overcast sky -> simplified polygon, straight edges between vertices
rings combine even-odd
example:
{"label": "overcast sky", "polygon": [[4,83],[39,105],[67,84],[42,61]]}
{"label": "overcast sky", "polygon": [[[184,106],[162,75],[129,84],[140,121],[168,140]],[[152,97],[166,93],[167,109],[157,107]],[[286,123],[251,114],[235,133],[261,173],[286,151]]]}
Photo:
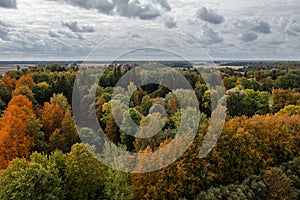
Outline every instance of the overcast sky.
{"label": "overcast sky", "polygon": [[[120,56],[126,52],[139,48],[154,48],[163,49],[185,57],[189,54],[192,59],[205,59],[200,50],[204,51],[212,59],[269,59],[300,60],[300,0],[252,0],[246,1],[234,0],[119,0],[0,0],[0,60],[83,60],[90,54],[95,59],[103,60]],[[146,55],[148,51],[141,51],[134,54],[135,56]],[[168,58],[167,54],[161,53],[160,58]],[[156,57],[161,52],[157,50]],[[201,50],[197,49],[201,45]]]}

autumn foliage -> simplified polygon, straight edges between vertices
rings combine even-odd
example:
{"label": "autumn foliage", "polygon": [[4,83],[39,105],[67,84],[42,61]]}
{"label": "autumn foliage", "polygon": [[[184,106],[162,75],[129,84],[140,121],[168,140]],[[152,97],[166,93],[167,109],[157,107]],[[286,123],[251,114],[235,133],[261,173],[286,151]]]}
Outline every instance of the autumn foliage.
{"label": "autumn foliage", "polygon": [[[78,127],[81,138],[85,138],[89,145],[81,143],[72,114],[75,105],[72,101],[73,84],[78,69],[72,67],[68,68],[58,65],[8,72],[0,78],[0,199],[115,199],[120,200],[171,199],[219,200],[230,199],[259,200],[280,199],[300,199],[300,88],[298,81],[300,63],[286,67],[287,63],[271,66],[267,63],[257,63],[241,69],[220,68],[227,91],[223,99],[227,100],[226,121],[218,141],[206,157],[200,159],[199,154],[211,120],[212,110],[215,106],[211,99],[218,90],[210,90],[196,69],[177,69],[191,84],[193,90],[182,98],[187,106],[193,102],[192,94],[195,93],[199,104],[199,121],[193,120],[190,107],[179,105],[178,95],[183,95],[183,89],[171,91],[163,86],[152,84],[136,87],[132,81],[127,88],[116,88],[125,92],[133,91],[131,98],[121,94],[113,99],[114,87],[119,78],[137,64],[111,65],[106,69],[98,84],[94,84],[92,88],[83,85],[78,88],[83,95],[83,99],[75,99],[87,112],[86,118],[96,117],[106,137],[117,146],[138,156],[136,162],[132,163],[131,173],[123,173],[107,167],[96,159],[98,150],[113,151],[112,147],[106,143],[89,127]],[[189,128],[178,134],[183,119],[187,127],[193,127],[199,123],[199,127],[192,144],[187,135]],[[112,160],[114,165],[120,165],[119,156],[128,156],[125,152],[107,159]],[[119,99],[129,99],[128,115],[120,108],[124,106]],[[152,170],[156,162],[164,164],[173,163],[155,171]],[[157,134],[149,138],[133,137],[141,134],[150,135],[154,130],[158,130]],[[164,155],[150,158],[147,154],[154,154],[162,150]],[[83,78],[80,82],[89,82],[95,78],[95,73],[90,78],[87,74],[87,79]],[[190,147],[182,155],[177,151],[186,146]],[[84,99],[95,100],[91,105],[84,104]],[[155,123],[149,125],[152,117],[156,118]],[[131,119],[138,127],[130,125]],[[116,109],[112,112],[112,105],[116,105]],[[182,118],[187,111],[187,119]],[[141,171],[151,171],[147,173],[137,173]],[[122,122],[120,128],[117,122]]]}
{"label": "autumn foliage", "polygon": [[8,107],[0,121],[0,169],[3,169],[7,167],[9,161],[15,158],[22,157],[28,158],[30,155],[30,149],[34,142],[30,136],[27,127],[27,123],[31,116],[35,116],[32,107],[32,103],[25,97],[21,95],[17,96],[13,97],[8,106]]}

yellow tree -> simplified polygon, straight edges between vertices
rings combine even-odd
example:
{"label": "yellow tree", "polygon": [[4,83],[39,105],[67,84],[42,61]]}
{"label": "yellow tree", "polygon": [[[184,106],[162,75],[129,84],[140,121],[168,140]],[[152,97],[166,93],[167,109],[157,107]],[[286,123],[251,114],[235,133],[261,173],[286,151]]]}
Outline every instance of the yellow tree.
{"label": "yellow tree", "polygon": [[36,102],[34,95],[31,89],[27,86],[22,86],[18,87],[13,91],[12,96],[23,95],[27,97],[31,102],[35,104]]}
{"label": "yellow tree", "polygon": [[[200,134],[190,147],[187,152],[182,155],[176,162],[164,168],[154,172],[139,174],[131,174],[131,181],[134,186],[133,195],[134,193],[134,199],[175,199],[184,198],[194,199],[196,194],[204,189],[204,173],[202,173],[202,167],[199,156],[199,143],[203,138]],[[143,150],[139,151],[137,166],[133,171],[140,170],[151,169],[153,163],[164,163],[168,160],[175,160],[177,159],[172,152],[178,150],[175,148],[181,148],[186,145],[187,135],[182,135],[170,146],[168,146],[173,139],[166,139],[156,150],[160,150],[164,149],[164,158],[159,158],[153,157],[154,160],[150,160],[146,153],[155,152],[150,146]]]}
{"label": "yellow tree", "polygon": [[24,75],[18,80],[16,84],[16,88],[23,86],[26,86],[31,87],[35,85],[35,83],[30,74],[26,74]]}

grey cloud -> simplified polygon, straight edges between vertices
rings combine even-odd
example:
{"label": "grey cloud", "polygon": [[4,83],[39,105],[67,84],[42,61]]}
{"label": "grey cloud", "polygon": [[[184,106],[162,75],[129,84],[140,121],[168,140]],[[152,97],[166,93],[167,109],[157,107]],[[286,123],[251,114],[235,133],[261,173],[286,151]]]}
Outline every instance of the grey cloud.
{"label": "grey cloud", "polygon": [[59,38],[60,36],[54,32],[53,31],[49,31],[48,34],[49,36],[55,38]]}
{"label": "grey cloud", "polygon": [[242,33],[240,37],[243,42],[250,42],[255,41],[258,37],[258,35],[254,33],[250,32],[244,32],[246,33]]}
{"label": "grey cloud", "polygon": [[210,44],[222,43],[224,40],[225,39],[221,36],[219,32],[214,31],[214,30],[207,26],[207,24],[205,24],[200,28],[202,28],[202,32],[200,36],[196,36],[193,34],[187,34],[185,38],[185,41],[190,44],[195,44],[200,43],[209,45]]}
{"label": "grey cloud", "polygon": [[171,29],[172,28],[176,28],[177,27],[177,23],[174,18],[169,18],[165,23],[165,25],[166,27]]}
{"label": "grey cloud", "polygon": [[7,30],[3,30],[0,26],[0,39],[6,41],[7,41],[8,37],[7,39],[8,34]]}
{"label": "grey cloud", "polygon": [[79,33],[71,32],[70,30],[70,32],[62,30],[59,30],[58,32],[59,34],[67,37],[68,38],[74,38],[83,39],[81,35]]}
{"label": "grey cloud", "polygon": [[272,33],[271,32],[271,27],[269,23],[263,20],[262,20],[257,19],[253,21],[247,20],[239,20],[234,24],[237,28],[248,31],[253,31],[257,33],[266,34]]}
{"label": "grey cloud", "polygon": [[187,34],[185,38],[185,41],[190,44],[195,44],[201,42],[201,40],[194,35],[192,34]]}
{"label": "grey cloud", "polygon": [[63,30],[59,30],[58,32],[60,35],[64,35],[70,38],[74,38],[74,35],[73,34]]}
{"label": "grey cloud", "polygon": [[197,17],[202,20],[213,24],[220,24],[225,21],[224,17],[223,16],[218,14],[216,11],[209,9],[205,8],[207,7],[203,7],[197,11]]}
{"label": "grey cloud", "polygon": [[270,27],[269,23],[266,22],[262,20],[260,21],[258,21],[256,26],[251,29],[254,30],[256,32],[260,33],[267,34],[271,33],[271,25]]}
{"label": "grey cloud", "polygon": [[286,31],[289,35],[298,36],[298,35],[300,32],[300,24],[294,23],[295,24],[291,24],[288,26]]}
{"label": "grey cloud", "polygon": [[211,43],[220,43],[224,41],[224,40],[220,35],[219,33],[212,30],[213,29],[209,29],[205,31],[204,34],[209,40],[207,40]]}
{"label": "grey cloud", "polygon": [[293,24],[291,28],[293,29],[291,30],[294,30],[296,32],[300,32],[300,24]]}
{"label": "grey cloud", "polygon": [[138,18],[144,20],[150,20],[161,16],[162,13],[166,11],[170,11],[171,9],[170,5],[168,4],[167,0],[147,0],[146,3],[142,3],[138,0],[133,1],[127,0],[113,0],[113,6],[118,14],[124,17],[133,18]]}
{"label": "grey cloud", "polygon": [[0,39],[6,41],[8,40],[8,35],[9,29],[6,27],[9,27],[9,25],[1,21],[0,22]]}
{"label": "grey cloud", "polygon": [[142,6],[139,1],[131,2],[128,0],[115,0],[115,4],[114,5],[116,8],[117,13],[122,16],[130,18],[134,18],[136,17],[145,20],[153,19],[157,17],[161,16],[161,15],[158,9],[156,9],[151,5],[149,4]]}
{"label": "grey cloud", "polygon": [[131,37],[129,38],[134,39],[140,38],[142,37],[138,34],[135,33],[129,36]]}
{"label": "grey cloud", "polygon": [[90,33],[95,31],[93,27],[82,25],[84,26],[81,26],[77,23],[79,22],[66,22],[61,24],[66,27],[73,32],[78,33],[84,33],[88,32]]}
{"label": "grey cloud", "polygon": [[208,24],[205,24],[201,27],[202,31],[203,40],[202,42],[209,44],[211,44],[220,43],[224,41],[224,39],[220,34],[220,33],[215,31],[208,26],[206,25]]}
{"label": "grey cloud", "polygon": [[269,41],[268,44],[277,46],[285,43],[284,41],[276,40],[272,39],[274,40]]}
{"label": "grey cloud", "polygon": [[288,34],[293,36],[297,36],[300,31],[300,24],[295,20],[292,18],[282,17],[276,22],[283,31]]}
{"label": "grey cloud", "polygon": [[17,5],[16,0],[1,0],[0,3],[0,7],[7,8],[17,8]]}
{"label": "grey cloud", "polygon": [[86,9],[94,9],[98,10],[98,12],[106,14],[111,14],[112,11],[114,7],[112,3],[106,0],[47,0],[50,1],[65,2],[74,6],[80,7]]}
{"label": "grey cloud", "polygon": [[172,10],[167,0],[148,0],[144,3],[142,3],[138,0],[130,1],[132,0],[110,0],[112,1],[104,0],[50,0],[53,1],[63,1],[76,6],[81,7],[85,9],[96,9],[100,13],[111,15],[119,15],[124,17],[133,18],[138,18],[144,20],[148,20],[156,18],[161,16],[162,12],[168,11]]}

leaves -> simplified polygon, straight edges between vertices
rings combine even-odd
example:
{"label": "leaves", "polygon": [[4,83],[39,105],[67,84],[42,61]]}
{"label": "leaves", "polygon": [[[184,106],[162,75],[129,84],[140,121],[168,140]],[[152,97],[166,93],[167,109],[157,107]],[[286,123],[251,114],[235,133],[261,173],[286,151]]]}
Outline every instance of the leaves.
{"label": "leaves", "polygon": [[24,199],[51,200],[58,199],[61,193],[61,178],[59,177],[58,170],[54,168],[46,157],[40,154],[33,154],[31,157],[31,162],[28,162],[24,159],[19,159],[12,161],[10,165],[7,170],[0,174],[0,199],[5,199],[18,200]]}
{"label": "leaves", "polygon": [[296,200],[298,195],[294,188],[293,188],[291,180],[287,177],[281,169],[277,168],[273,168],[271,169],[266,171],[266,172],[263,179],[265,184],[266,184],[268,191],[268,199],[271,200]]}
{"label": "leaves", "polygon": [[32,103],[25,97],[21,95],[13,97],[8,106],[8,107],[0,121],[0,169],[5,169],[10,161],[15,158],[22,157],[28,158],[30,155],[30,150],[34,143],[33,139],[28,131],[28,122],[31,117],[35,117],[32,108]]}

